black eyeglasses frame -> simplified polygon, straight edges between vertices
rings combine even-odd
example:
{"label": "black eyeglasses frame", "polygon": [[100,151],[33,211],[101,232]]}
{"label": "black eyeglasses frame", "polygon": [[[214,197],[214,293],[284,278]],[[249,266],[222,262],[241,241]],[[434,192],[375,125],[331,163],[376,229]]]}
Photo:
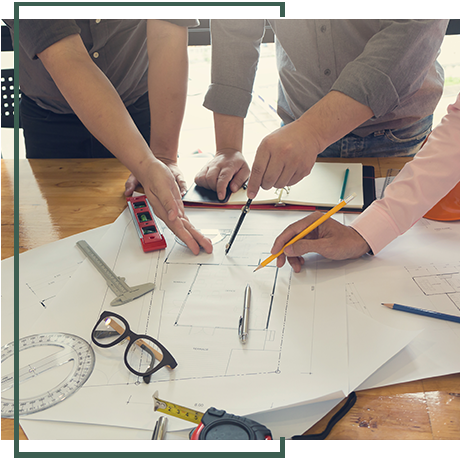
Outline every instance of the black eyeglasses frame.
{"label": "black eyeglasses frame", "polygon": [[[103,311],[92,331],[91,338],[95,345],[102,348],[109,348],[118,344],[128,338],[129,341],[124,353],[124,362],[127,368],[133,373],[138,376],[143,377],[146,383],[150,383],[150,376],[166,366],[173,369],[177,366],[177,362],[171,354],[162,344],[152,337],[144,334],[142,335],[137,334],[132,331],[126,319],[120,315],[113,312]],[[162,354],[161,361],[156,355],[154,355],[159,364],[146,372],[140,372],[131,367],[128,362],[127,358],[129,350],[136,340],[149,339],[161,350]],[[104,321],[108,317],[114,317],[121,321],[125,327],[125,331],[116,338],[113,342],[106,344],[99,343],[96,338],[95,334],[100,323]],[[158,351],[148,352],[154,354]]]}

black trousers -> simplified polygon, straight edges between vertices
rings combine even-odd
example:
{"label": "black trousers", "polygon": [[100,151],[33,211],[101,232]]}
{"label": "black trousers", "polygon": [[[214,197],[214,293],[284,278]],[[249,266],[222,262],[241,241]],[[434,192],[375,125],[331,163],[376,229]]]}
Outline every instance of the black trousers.
{"label": "black trousers", "polygon": [[[37,158],[110,158],[114,157],[87,129],[75,114],[58,114],[40,107],[26,95],[22,94],[20,104],[20,116],[25,139],[26,157],[30,159]],[[148,92],[142,96],[132,105],[126,108],[145,140],[149,143],[150,139],[150,113],[148,97]]]}

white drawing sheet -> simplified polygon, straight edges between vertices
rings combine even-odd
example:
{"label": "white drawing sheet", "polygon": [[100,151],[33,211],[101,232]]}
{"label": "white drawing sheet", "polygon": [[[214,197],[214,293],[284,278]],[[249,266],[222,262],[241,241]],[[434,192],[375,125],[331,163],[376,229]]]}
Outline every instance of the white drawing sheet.
{"label": "white drawing sheet", "polygon": [[[47,313],[60,290],[71,277],[84,259],[78,251],[69,250],[76,242],[83,237],[91,244],[96,245],[108,229],[108,225],[54,242],[20,254],[19,273],[19,332],[20,338],[34,333],[34,325],[40,316]],[[2,346],[14,340],[14,257],[10,258],[1,261],[1,340]]]}
{"label": "white drawing sheet", "polygon": [[[148,385],[127,370],[123,362],[123,348],[101,349],[95,347],[96,367],[86,385],[65,402],[28,418],[123,426],[150,430],[158,414],[153,412],[152,393],[158,389],[161,398],[200,410],[214,405],[240,415],[299,405],[319,398],[336,400],[346,395],[350,388],[347,310],[345,306],[344,270],[317,256],[310,257],[307,269],[295,276],[288,267],[279,270],[271,266],[257,272],[251,272],[267,254],[275,237],[287,224],[305,214],[298,212],[254,212],[245,221],[244,227],[227,258],[223,253],[225,241],[239,216],[239,211],[217,210],[194,210],[188,212],[197,228],[210,228],[210,222],[216,223],[214,230],[214,254],[193,256],[165,230],[169,246],[165,251],[143,254],[129,213],[122,214],[97,246],[97,252],[117,275],[126,277],[128,285],[155,281],[155,291],[121,307],[110,308],[114,295],[90,262],[85,262],[61,291],[49,315],[35,324],[36,332],[57,331],[77,334],[90,342],[90,333],[102,310],[113,310],[126,318],[134,332],[150,334],[164,344],[180,363],[175,370],[161,369]],[[250,317],[250,335],[248,343],[243,346],[238,339],[237,326],[242,311],[244,289],[248,281],[253,289],[253,306]],[[363,372],[360,382],[408,343],[413,336],[399,334],[393,341],[393,345],[385,348]],[[188,423],[172,418],[169,424],[171,430],[189,427]],[[392,330],[367,320],[384,333]],[[104,400],[111,400],[103,409],[96,409]]]}
{"label": "white drawing sheet", "polygon": [[[305,215],[300,212],[252,212],[227,258],[222,254],[225,242],[240,212],[221,211],[188,211],[198,228],[210,228],[210,221],[219,222],[220,230],[205,230],[215,240],[214,254],[194,257],[167,232],[168,250],[147,255],[142,252],[129,216],[124,212],[99,244],[86,233],[21,255],[21,309],[27,310],[28,305],[22,292],[30,290],[28,286],[43,277],[48,290],[55,296],[60,285],[52,280],[81,266],[62,293],[46,302],[46,311],[40,300],[32,303],[47,312],[37,324],[34,314],[21,314],[21,328],[34,333],[49,331],[65,331],[78,334],[90,342],[90,332],[101,309],[108,309],[113,295],[102,278],[74,245],[77,240],[85,237],[118,275],[126,276],[129,285],[152,280],[158,284],[154,293],[120,308],[112,308],[129,320],[134,331],[141,333],[147,331],[164,343],[180,363],[175,371],[162,370],[166,376],[158,374],[155,387],[160,386],[162,398],[202,410],[211,405],[222,407],[233,413],[247,414],[270,425],[275,435],[288,437],[310,427],[344,396],[407,344],[416,333],[408,334],[381,325],[361,313],[345,308],[344,269],[338,264],[311,255],[305,271],[294,275],[287,266],[280,270],[270,267],[251,273],[260,260],[250,256],[256,248],[265,258],[275,236],[289,223]],[[112,425],[151,430],[158,413],[152,413],[153,386],[142,383],[123,366],[121,349],[118,357],[102,353],[95,347],[97,355],[96,370],[86,386],[63,403],[23,420],[49,419],[65,421],[70,429],[73,421],[89,425]],[[237,337],[237,322],[242,310],[243,289],[250,278],[256,300],[251,315],[251,339],[242,350]],[[361,344],[367,333],[384,343],[371,349]],[[226,356],[225,366],[220,360],[222,349],[215,348],[216,337],[231,344],[223,351]],[[171,418],[169,429],[189,428],[190,424]],[[194,366],[188,361],[203,352],[205,356],[200,366]],[[222,288],[225,292],[230,308],[220,308]],[[186,330],[195,350],[188,347],[182,336]],[[55,253],[49,266],[43,263],[44,255]],[[163,326],[165,321],[175,324],[170,335]],[[96,409],[101,400],[112,400],[104,409]],[[304,306],[289,310],[293,320],[287,320],[289,304]],[[127,243],[114,250],[114,238]],[[10,260],[2,263],[3,273],[10,270]],[[181,339],[180,345],[168,341],[170,336]],[[209,354],[218,363],[216,367],[208,364]],[[94,297],[99,298],[100,306],[96,311]],[[2,345],[7,342],[8,331],[2,338]],[[191,307],[202,315],[190,314]],[[215,278],[222,282],[217,288],[214,284]],[[283,344],[276,336],[283,332]],[[3,287],[3,300],[9,291]],[[149,327],[142,329],[141,323],[149,323]],[[139,259],[144,259],[146,264],[139,266]],[[284,405],[292,408],[273,410]],[[269,286],[267,298],[264,283]],[[194,285],[188,291],[183,285]],[[206,314],[215,307],[213,315]],[[204,288],[203,302],[199,301]],[[213,282],[206,282],[210,274]],[[343,221],[344,215],[335,215]]]}
{"label": "white drawing sheet", "polygon": [[[386,308],[382,303],[396,303],[460,316],[460,222],[440,222],[422,219],[407,232],[394,241],[375,257],[367,257],[351,262],[346,262],[346,281],[347,305],[384,324],[404,330],[423,330],[420,334],[405,348],[363,383],[359,388],[364,389],[459,372],[460,368],[460,360],[458,352],[460,348],[460,324],[411,314]],[[346,221],[350,222],[353,217],[346,215]]]}
{"label": "white drawing sheet", "polygon": [[[55,305],[53,318],[48,317],[36,326],[41,332],[57,330],[76,334],[90,341],[91,331],[102,310],[113,310],[126,318],[135,332],[150,334],[164,344],[180,364],[174,370],[164,369],[153,375],[149,386],[125,368],[120,347],[108,350],[96,348],[96,367],[86,386],[66,402],[80,404],[83,397],[90,408],[96,406],[98,399],[109,397],[113,402],[99,413],[89,412],[93,423],[122,422],[131,427],[152,428],[152,392],[158,390],[162,398],[200,409],[211,406],[225,406],[228,411],[243,414],[289,405],[328,394],[348,391],[346,310],[343,306],[344,289],[315,290],[315,286],[332,280],[336,286],[340,279],[340,271],[316,270],[315,277],[307,270],[299,277],[292,276],[291,270],[278,270],[273,266],[252,274],[278,228],[271,228],[269,236],[257,234],[249,227],[242,233],[241,250],[235,245],[228,257],[223,256],[224,240],[216,244],[212,255],[193,256],[167,232],[168,246],[167,250],[146,254],[142,252],[131,218],[125,213],[110,229],[106,237],[98,246],[98,253],[117,275],[124,276],[129,286],[153,281],[157,286],[154,292],[121,307],[110,308],[113,294],[91,264],[85,262],[60,293],[59,305]],[[249,340],[245,346],[239,342],[237,328],[243,305],[244,289],[248,281],[253,289]],[[234,221],[240,212],[218,211],[215,221],[223,224],[222,232],[231,231]],[[83,421],[89,417],[82,409],[69,413],[66,409],[68,420]],[[61,409],[57,407],[32,416],[47,418]],[[246,244],[244,238],[265,240],[261,255],[259,244]],[[209,226],[209,211],[195,211],[196,217],[202,216]],[[146,410],[147,418],[140,414],[140,406]],[[313,350],[314,339],[319,343]],[[290,391],[284,390],[289,381]]]}

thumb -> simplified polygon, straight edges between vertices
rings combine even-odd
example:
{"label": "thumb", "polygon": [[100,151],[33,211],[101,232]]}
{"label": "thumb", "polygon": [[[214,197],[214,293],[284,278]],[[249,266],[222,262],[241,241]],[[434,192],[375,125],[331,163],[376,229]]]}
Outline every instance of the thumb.
{"label": "thumb", "polygon": [[187,184],[182,174],[178,174],[176,177],[176,181],[180,191],[181,196],[183,196],[186,194],[187,190]]}
{"label": "thumb", "polygon": [[132,173],[128,178],[125,183],[125,196],[132,196],[132,195],[136,188],[140,183]]}

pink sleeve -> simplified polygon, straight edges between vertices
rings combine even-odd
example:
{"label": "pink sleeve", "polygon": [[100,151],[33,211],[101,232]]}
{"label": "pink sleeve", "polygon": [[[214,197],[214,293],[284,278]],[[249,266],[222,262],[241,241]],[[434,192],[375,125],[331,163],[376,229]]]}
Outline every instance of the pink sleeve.
{"label": "pink sleeve", "polygon": [[384,198],[375,202],[355,220],[351,226],[367,241],[374,254],[378,253],[388,244],[410,228],[460,181],[460,93],[455,103],[449,106],[446,114],[439,125],[434,129],[425,145],[417,154],[411,162],[407,163],[391,184],[386,188]]}

